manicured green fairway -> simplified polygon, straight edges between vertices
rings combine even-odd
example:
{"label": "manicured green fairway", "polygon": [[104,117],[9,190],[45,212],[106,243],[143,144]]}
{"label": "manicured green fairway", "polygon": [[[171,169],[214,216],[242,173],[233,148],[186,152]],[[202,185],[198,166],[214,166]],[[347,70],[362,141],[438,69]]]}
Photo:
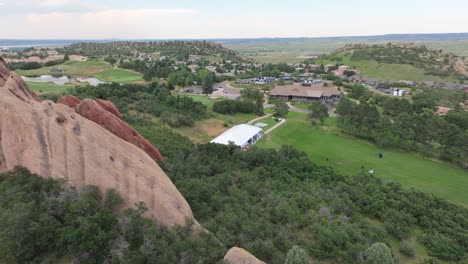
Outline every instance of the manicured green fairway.
{"label": "manicured green fairway", "polygon": [[[429,160],[415,154],[394,150],[382,150],[370,143],[346,136],[338,135],[335,131],[334,119],[327,120],[327,126],[320,128],[312,128],[305,119],[305,114],[290,113],[287,123],[275,130],[270,134],[264,137],[257,145],[261,146],[278,148],[282,145],[291,145],[307,153],[316,164],[329,165],[345,175],[354,175],[360,173],[363,164],[366,172],[373,168],[377,177],[401,183],[404,187],[417,189],[422,191],[431,193],[455,203],[468,207],[468,171],[442,162]],[[380,150],[385,155],[382,160],[376,156]]]}
{"label": "manicured green fairway", "polygon": [[132,71],[121,69],[111,69],[113,70],[109,70],[98,73],[95,76],[96,78],[106,82],[116,82],[120,83],[137,82],[143,81],[142,75],[138,73]]}
{"label": "manicured green fairway", "polygon": [[42,92],[46,93],[51,92],[60,92],[65,91],[70,88],[75,86],[71,85],[65,85],[61,86],[53,83],[33,82],[27,82],[28,87],[32,90],[38,92],[42,93]]}
{"label": "manicured green fairway", "polygon": [[64,70],[63,75],[82,77],[94,77],[102,81],[109,82],[117,82],[121,83],[134,82],[139,82],[143,81],[142,74],[129,70],[117,68],[104,61],[101,59],[92,59],[85,62],[75,62],[69,61],[59,65],[32,70],[17,70],[16,72],[20,75],[28,76],[49,75],[51,74],[51,69],[56,68],[60,68]]}

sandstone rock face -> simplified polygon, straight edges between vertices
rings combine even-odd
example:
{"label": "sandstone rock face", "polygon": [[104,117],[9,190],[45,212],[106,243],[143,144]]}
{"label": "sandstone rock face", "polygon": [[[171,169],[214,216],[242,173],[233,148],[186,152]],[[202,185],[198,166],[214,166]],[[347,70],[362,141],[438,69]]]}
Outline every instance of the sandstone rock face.
{"label": "sandstone rock face", "polygon": [[71,109],[75,109],[76,106],[81,103],[81,101],[80,99],[76,97],[71,95],[67,95],[60,98],[59,99],[57,102],[57,104],[62,104],[67,106],[71,108]]}
{"label": "sandstone rock face", "polygon": [[[92,117],[98,112],[94,122],[78,114],[67,106],[49,101],[40,102],[35,94],[30,91],[22,80],[14,73],[8,71],[1,59],[0,69],[0,171],[10,170],[17,166],[22,166],[44,177],[67,180],[69,184],[78,188],[88,185],[96,185],[103,191],[112,188],[119,192],[125,202],[121,209],[133,207],[136,202],[144,201],[149,209],[146,216],[154,219],[162,226],[185,225],[186,218],[193,220],[196,228],[200,226],[193,218],[191,208],[164,172],[151,157],[138,147],[125,141],[99,125],[107,119],[112,119],[111,126],[120,127],[123,121],[107,111],[98,109],[102,109],[95,101],[87,100],[80,108],[80,113]],[[137,137],[133,133],[126,131],[133,137]]]}
{"label": "sandstone rock face", "polygon": [[229,264],[265,264],[265,262],[261,261],[244,249],[242,248],[236,247],[232,247],[227,253],[224,258],[224,261]]}
{"label": "sandstone rock face", "polygon": [[121,114],[112,102],[98,99],[96,100],[86,99],[82,101],[74,96],[65,96],[60,98],[57,102],[58,103],[66,105],[73,109],[80,115],[98,124],[120,138],[142,149],[143,150],[154,159],[161,162],[164,159],[157,148],[156,148],[138,133],[138,132],[123,121]]}
{"label": "sandstone rock face", "polygon": [[117,108],[112,102],[104,100],[98,99],[96,101],[99,106],[105,110],[113,114],[120,119],[122,119],[122,116],[120,112]]}

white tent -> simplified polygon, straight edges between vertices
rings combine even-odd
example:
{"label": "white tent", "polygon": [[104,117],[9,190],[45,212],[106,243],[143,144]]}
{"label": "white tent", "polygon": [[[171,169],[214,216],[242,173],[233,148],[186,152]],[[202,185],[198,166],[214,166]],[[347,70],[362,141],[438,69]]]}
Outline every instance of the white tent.
{"label": "white tent", "polygon": [[261,128],[250,125],[242,124],[233,127],[211,141],[211,143],[223,144],[226,145],[233,144],[239,146],[243,148],[253,144],[260,139],[263,134],[263,130]]}

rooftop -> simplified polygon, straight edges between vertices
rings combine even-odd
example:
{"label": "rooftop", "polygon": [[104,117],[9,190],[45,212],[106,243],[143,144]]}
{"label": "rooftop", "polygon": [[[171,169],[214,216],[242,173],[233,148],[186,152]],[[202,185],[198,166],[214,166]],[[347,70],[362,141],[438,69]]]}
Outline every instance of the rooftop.
{"label": "rooftop", "polygon": [[320,98],[324,96],[330,97],[332,95],[340,95],[340,92],[336,88],[332,87],[324,87],[324,83],[314,83],[309,86],[303,86],[298,83],[292,84],[294,85],[277,86],[270,91],[270,95],[275,96],[296,96],[316,98]]}
{"label": "rooftop", "polygon": [[214,143],[228,145],[232,142],[234,145],[241,146],[245,145],[249,140],[262,131],[262,129],[256,126],[242,124],[233,127],[211,141],[211,143]]}

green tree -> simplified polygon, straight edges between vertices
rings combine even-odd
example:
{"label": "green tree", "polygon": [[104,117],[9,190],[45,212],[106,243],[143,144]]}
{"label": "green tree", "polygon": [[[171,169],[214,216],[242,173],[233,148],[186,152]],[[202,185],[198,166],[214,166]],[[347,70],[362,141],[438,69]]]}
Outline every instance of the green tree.
{"label": "green tree", "polygon": [[392,256],[391,251],[388,246],[384,243],[377,242],[379,243],[375,243],[365,250],[363,254],[363,263],[366,264],[393,264],[394,262]]}
{"label": "green tree", "polygon": [[326,106],[320,102],[314,102],[309,105],[309,111],[308,118],[314,126],[318,123],[323,124],[326,118],[329,117],[328,110],[327,106]]}
{"label": "green tree", "polygon": [[289,109],[288,105],[283,101],[280,101],[276,103],[274,107],[274,116],[277,117],[285,118],[288,115]]}
{"label": "green tree", "polygon": [[207,75],[205,75],[204,79],[203,77],[202,85],[203,93],[206,94],[211,94],[213,91],[213,81],[211,76]]}
{"label": "green tree", "polygon": [[310,262],[309,257],[306,251],[300,247],[296,245],[295,245],[288,251],[284,264],[309,264]]}

